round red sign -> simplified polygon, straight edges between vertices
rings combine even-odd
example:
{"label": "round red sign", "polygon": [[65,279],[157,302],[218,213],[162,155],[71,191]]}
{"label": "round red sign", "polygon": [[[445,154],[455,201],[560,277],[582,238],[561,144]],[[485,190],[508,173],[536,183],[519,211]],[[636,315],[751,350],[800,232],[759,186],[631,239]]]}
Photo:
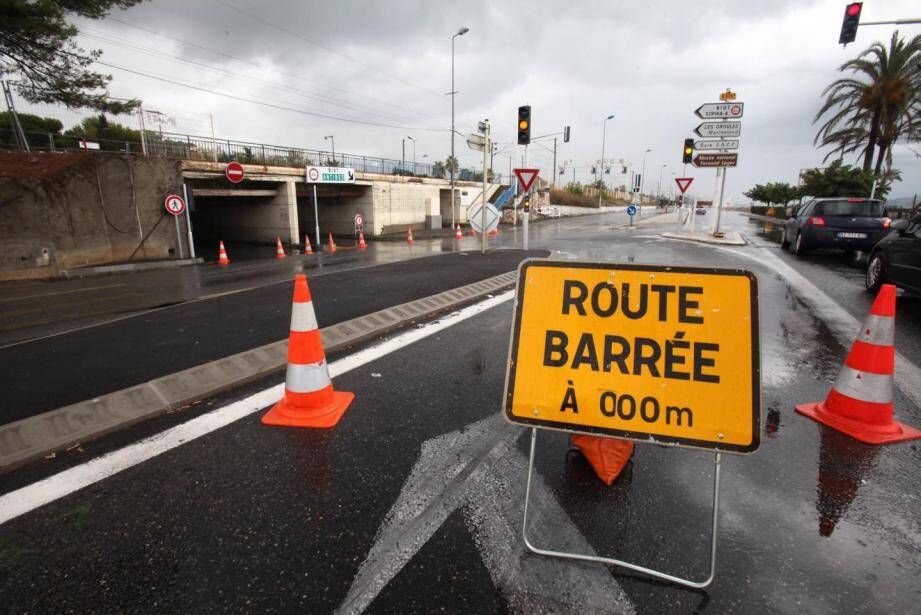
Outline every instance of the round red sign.
{"label": "round red sign", "polygon": [[244,173],[243,166],[239,163],[235,161],[229,163],[225,169],[225,175],[230,182],[235,183],[240,183],[244,177]]}
{"label": "round red sign", "polygon": [[176,216],[180,215],[185,211],[186,205],[184,199],[178,195],[173,194],[166,197],[164,204],[167,212]]}

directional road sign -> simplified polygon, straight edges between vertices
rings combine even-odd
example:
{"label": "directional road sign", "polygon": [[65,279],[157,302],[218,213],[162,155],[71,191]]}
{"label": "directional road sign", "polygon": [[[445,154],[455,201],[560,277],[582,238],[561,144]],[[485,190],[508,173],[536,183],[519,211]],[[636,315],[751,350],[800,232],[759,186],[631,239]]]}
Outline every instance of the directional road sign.
{"label": "directional road sign", "polygon": [[466,138],[468,146],[473,150],[482,151],[486,148],[486,140],[485,136],[474,133],[470,133]]}
{"label": "directional road sign", "polygon": [[681,178],[675,178],[675,181],[681,193],[684,194],[693,181],[693,178],[687,177]]}
{"label": "directional road sign", "polygon": [[342,167],[330,167],[308,166],[305,169],[306,182],[311,183],[339,184],[348,183],[355,183],[355,177],[354,169]]}
{"label": "directional road sign", "polygon": [[720,140],[698,140],[694,142],[694,149],[699,151],[716,150],[733,150],[738,149],[740,143],[738,139],[724,139]]}
{"label": "directional road sign", "polygon": [[[478,233],[483,233],[484,231],[482,224],[482,202],[477,202],[468,209],[468,221],[471,227]],[[486,218],[487,222],[485,232],[490,232],[494,230],[498,227],[500,216],[499,212],[493,204],[487,202]]]}
{"label": "directional road sign", "polygon": [[705,119],[734,119],[741,118],[743,114],[743,109],[744,103],[736,103],[710,103],[702,105],[695,110],[695,114],[700,118]]}
{"label": "directional road sign", "polygon": [[726,121],[724,122],[704,122],[697,126],[694,131],[699,136],[705,138],[726,138],[739,137],[741,132],[741,121]]}
{"label": "directional road sign", "polygon": [[693,166],[702,168],[723,167],[736,167],[738,160],[738,153],[714,153],[712,154],[699,154],[693,158]]}
{"label": "directional road sign", "polygon": [[175,216],[182,214],[186,208],[186,204],[183,198],[179,195],[171,194],[166,197],[164,202],[166,211]]}
{"label": "directional road sign", "polygon": [[244,178],[244,170],[242,165],[236,161],[232,161],[225,167],[225,175],[228,180],[233,183],[240,183]]}
{"label": "directional road sign", "polygon": [[519,268],[516,309],[506,375],[505,417],[515,424],[633,439],[672,443],[679,446],[750,454],[759,447],[761,395],[758,286],[756,275],[747,270],[539,260],[529,258]]}
{"label": "directional road sign", "polygon": [[631,204],[627,206],[626,211],[627,215],[632,217],[633,216],[637,213],[637,209],[635,205]]}
{"label": "directional road sign", "polygon": [[536,180],[539,174],[539,169],[533,168],[522,168],[513,170],[518,180],[523,192],[528,192]]}

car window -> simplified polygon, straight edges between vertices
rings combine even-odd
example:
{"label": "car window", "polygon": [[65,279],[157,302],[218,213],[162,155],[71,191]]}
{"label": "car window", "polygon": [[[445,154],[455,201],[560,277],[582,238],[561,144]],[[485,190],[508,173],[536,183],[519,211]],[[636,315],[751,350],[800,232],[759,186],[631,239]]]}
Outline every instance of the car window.
{"label": "car window", "polygon": [[803,206],[798,212],[797,217],[805,217],[812,214],[811,213],[814,205],[814,201],[810,201]]}
{"label": "car window", "polygon": [[882,208],[881,203],[877,201],[840,199],[842,200],[836,200],[824,201],[818,204],[816,208],[816,215],[833,217],[837,216],[848,217],[880,217]]}

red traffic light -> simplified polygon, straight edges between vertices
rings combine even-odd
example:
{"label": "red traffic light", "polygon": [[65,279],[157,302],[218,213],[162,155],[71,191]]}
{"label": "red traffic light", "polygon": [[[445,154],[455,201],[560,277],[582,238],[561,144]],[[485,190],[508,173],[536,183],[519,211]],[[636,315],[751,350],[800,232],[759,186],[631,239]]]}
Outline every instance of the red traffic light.
{"label": "red traffic light", "polygon": [[856,16],[860,14],[862,7],[862,3],[853,3],[848,5],[846,11],[849,16]]}

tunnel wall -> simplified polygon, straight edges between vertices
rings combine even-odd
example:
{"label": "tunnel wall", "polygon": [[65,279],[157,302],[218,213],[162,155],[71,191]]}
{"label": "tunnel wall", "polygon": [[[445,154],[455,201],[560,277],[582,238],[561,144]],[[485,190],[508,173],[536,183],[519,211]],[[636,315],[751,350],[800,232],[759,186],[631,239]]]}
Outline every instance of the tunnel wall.
{"label": "tunnel wall", "polygon": [[224,196],[220,197],[196,197],[195,226],[195,235],[203,239],[231,241],[272,242],[279,236],[285,243],[294,241],[297,237],[297,205],[294,181],[286,181],[275,184],[268,184],[263,188],[275,188],[278,192],[273,196],[245,197]]}
{"label": "tunnel wall", "polygon": [[[171,193],[182,194],[181,170],[178,160],[127,155],[87,153],[11,153],[0,155],[0,279],[53,277],[65,269],[125,261],[138,249],[132,260],[162,259],[179,255],[174,219],[164,211],[164,197]],[[183,215],[183,252],[188,256],[185,220]],[[142,233],[149,236],[139,250]]]}

